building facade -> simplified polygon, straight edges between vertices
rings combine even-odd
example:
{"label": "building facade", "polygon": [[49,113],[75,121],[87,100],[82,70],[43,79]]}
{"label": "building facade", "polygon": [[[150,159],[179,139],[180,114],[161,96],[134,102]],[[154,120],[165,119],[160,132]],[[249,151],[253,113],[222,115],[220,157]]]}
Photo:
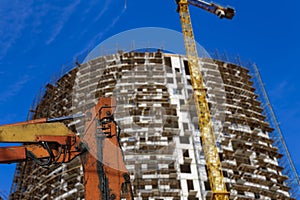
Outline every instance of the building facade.
{"label": "building facade", "polygon": [[[135,199],[166,200],[210,199],[211,193],[198,124],[198,120],[193,98],[193,94],[187,60],[184,56],[157,52],[122,52],[93,59],[81,64],[59,78],[55,83],[47,85],[43,95],[32,113],[32,118],[46,117],[50,118],[63,116],[83,112],[87,108],[94,105],[100,97],[115,97],[118,103],[115,115],[115,119],[121,128],[120,139],[124,154],[126,165],[131,175],[131,180]],[[265,119],[262,108],[247,68],[234,64],[215,59],[203,58],[201,63],[217,144],[227,188],[231,199],[290,199],[289,188],[286,184],[288,177],[282,174],[283,168],[277,164],[282,155],[273,144],[273,140],[269,136],[273,129]],[[12,189],[11,199],[84,199],[84,188],[82,167],[79,158],[70,163],[50,166],[48,170],[38,166],[32,162],[18,164]],[[80,135],[83,131],[82,122],[78,121],[66,121],[66,125]]]}

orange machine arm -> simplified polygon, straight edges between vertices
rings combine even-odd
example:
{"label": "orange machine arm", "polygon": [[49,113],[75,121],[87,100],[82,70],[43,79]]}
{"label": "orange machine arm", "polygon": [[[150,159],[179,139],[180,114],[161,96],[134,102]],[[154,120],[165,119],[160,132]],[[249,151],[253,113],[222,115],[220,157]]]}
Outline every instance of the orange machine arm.
{"label": "orange machine arm", "polygon": [[53,163],[61,163],[68,162],[78,155],[80,154],[79,148],[80,144],[80,139],[74,134],[62,123],[54,122],[56,123],[47,123],[47,119],[40,119],[36,120],[32,120],[25,122],[17,123],[8,125],[0,126],[0,142],[5,143],[26,143],[22,146],[12,147],[0,147],[0,163],[4,163],[19,162],[27,160],[27,159],[34,160],[40,165],[43,166],[49,165]]}
{"label": "orange machine arm", "polygon": [[85,123],[85,132],[83,138],[83,142],[89,151],[81,156],[82,163],[84,168],[86,195],[94,194],[94,199],[117,200],[121,199],[132,200],[133,196],[130,181],[130,176],[125,166],[119,140],[119,130],[117,124],[114,120],[113,115],[116,107],[116,103],[115,99],[109,98],[101,98],[96,106],[85,113],[86,118]]}
{"label": "orange machine arm", "polygon": [[130,183],[130,177],[124,163],[119,141],[119,133],[117,124],[114,120],[113,115],[116,105],[115,99],[111,98],[100,98],[96,106],[88,110],[85,115],[85,130],[84,135],[80,138],[67,128],[63,123],[57,122],[63,120],[82,116],[75,116],[52,119],[40,119],[8,125],[0,126],[0,142],[11,143],[26,143],[22,146],[12,147],[4,147],[0,148],[0,163],[9,163],[29,160],[33,160],[43,167],[51,164],[68,162],[80,155],[84,169],[85,189],[85,200],[108,199],[125,199],[129,200],[133,199],[132,191]]}

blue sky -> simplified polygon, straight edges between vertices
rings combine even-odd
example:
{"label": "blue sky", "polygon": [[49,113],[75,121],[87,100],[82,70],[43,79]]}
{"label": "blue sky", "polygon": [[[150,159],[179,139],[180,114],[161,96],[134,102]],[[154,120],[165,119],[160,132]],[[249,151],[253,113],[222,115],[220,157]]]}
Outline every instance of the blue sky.
{"label": "blue sky", "polygon": [[[160,27],[181,31],[175,0],[157,0],[145,1],[127,0],[127,8],[125,9],[123,0],[72,0],[55,0],[49,1],[23,0],[0,0],[0,124],[12,123],[25,120],[33,98],[43,84],[47,82],[52,74],[60,70],[62,65],[69,63],[75,57],[90,50],[103,40],[113,35],[126,30],[142,27]],[[298,171],[300,171],[300,148],[298,147],[300,139],[299,129],[300,119],[300,83],[299,74],[300,38],[299,10],[300,0],[273,1],[245,0],[218,0],[218,3],[235,7],[237,14],[233,21],[221,20],[214,16],[199,9],[191,7],[192,19],[196,40],[208,50],[218,49],[232,55],[239,55],[243,60],[256,62],[259,68],[273,107],[278,118],[287,143]],[[9,191],[12,175],[14,170],[12,165],[0,165],[0,191]]]}

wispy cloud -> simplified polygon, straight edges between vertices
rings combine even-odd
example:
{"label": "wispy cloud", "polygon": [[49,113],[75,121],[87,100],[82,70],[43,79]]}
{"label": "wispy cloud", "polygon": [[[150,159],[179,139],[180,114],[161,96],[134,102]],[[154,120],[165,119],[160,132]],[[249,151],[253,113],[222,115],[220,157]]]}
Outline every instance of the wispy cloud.
{"label": "wispy cloud", "polygon": [[[102,17],[108,10],[109,7],[112,2],[112,0],[105,0],[103,6],[99,6],[99,1],[95,2],[91,1],[90,3],[95,7],[96,6],[100,8],[100,12],[99,13],[94,19],[89,21],[87,26],[79,33],[79,37],[83,37],[94,25],[95,27],[95,23],[99,21]],[[87,15],[88,12],[90,12],[91,8],[92,7],[89,7],[83,12]],[[94,12],[95,14],[95,11]]]}
{"label": "wispy cloud", "polygon": [[54,41],[60,33],[62,30],[65,24],[66,23],[67,23],[73,13],[78,5],[80,4],[81,0],[76,0],[78,1],[73,2],[67,7],[63,10],[61,12],[62,14],[58,21],[58,22],[53,31],[50,37],[46,42],[47,46],[48,45]]}
{"label": "wispy cloud", "polygon": [[98,40],[96,39],[100,40],[103,36],[105,34],[112,28],[113,28],[125,11],[125,9],[123,9],[120,14],[113,19],[111,24],[108,26],[100,33],[95,37],[95,40]]}
{"label": "wispy cloud", "polygon": [[285,89],[288,84],[289,83],[285,80],[283,81],[276,86],[275,91],[277,92],[281,92]]}
{"label": "wispy cloud", "polygon": [[98,21],[104,14],[108,9],[112,1],[113,0],[106,0],[104,4],[104,5],[103,9],[102,7],[100,13],[98,15],[95,19],[94,21]]}
{"label": "wispy cloud", "polygon": [[32,12],[31,6],[32,2],[33,1],[8,1],[9,3],[5,3],[1,4],[0,11],[0,48],[1,46],[0,53],[0,59],[5,56],[7,52],[11,47],[17,40],[21,35],[22,32],[25,27],[25,22],[28,17]]}
{"label": "wispy cloud", "polygon": [[82,7],[81,10],[81,17],[80,21],[82,22],[87,18],[88,18],[89,13],[90,15],[91,10],[98,7],[99,1],[100,0],[91,0],[84,2],[88,4],[87,5]]}
{"label": "wispy cloud", "polygon": [[125,6],[118,16],[115,17],[112,21],[109,26],[108,26],[102,31],[95,36],[93,38],[86,46],[82,51],[77,54],[78,55],[80,55],[86,52],[92,50],[90,49],[96,46],[94,45],[97,45],[101,40],[104,35],[111,29],[115,26],[120,19],[122,15],[123,15],[126,10]]}
{"label": "wispy cloud", "polygon": [[277,98],[281,98],[285,95],[289,93],[294,91],[294,87],[288,80],[284,80],[282,81],[278,84],[273,87],[270,91],[269,93],[271,97]]}
{"label": "wispy cloud", "polygon": [[24,86],[30,79],[29,75],[24,75],[22,78],[13,84],[7,87],[5,91],[0,92],[0,103],[3,103],[10,99],[12,97],[18,94],[20,91]]}

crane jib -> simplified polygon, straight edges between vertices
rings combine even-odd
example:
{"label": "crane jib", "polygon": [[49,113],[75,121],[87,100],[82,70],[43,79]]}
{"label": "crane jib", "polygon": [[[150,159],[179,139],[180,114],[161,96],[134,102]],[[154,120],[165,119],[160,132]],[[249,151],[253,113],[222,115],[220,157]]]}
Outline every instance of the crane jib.
{"label": "crane jib", "polygon": [[[188,3],[186,4],[192,5],[205,10],[216,15],[220,18],[232,19],[233,18],[235,14],[235,10],[233,8],[229,7],[225,7],[214,3],[210,3],[200,0],[176,0],[177,4]],[[179,8],[176,10],[179,11]]]}

